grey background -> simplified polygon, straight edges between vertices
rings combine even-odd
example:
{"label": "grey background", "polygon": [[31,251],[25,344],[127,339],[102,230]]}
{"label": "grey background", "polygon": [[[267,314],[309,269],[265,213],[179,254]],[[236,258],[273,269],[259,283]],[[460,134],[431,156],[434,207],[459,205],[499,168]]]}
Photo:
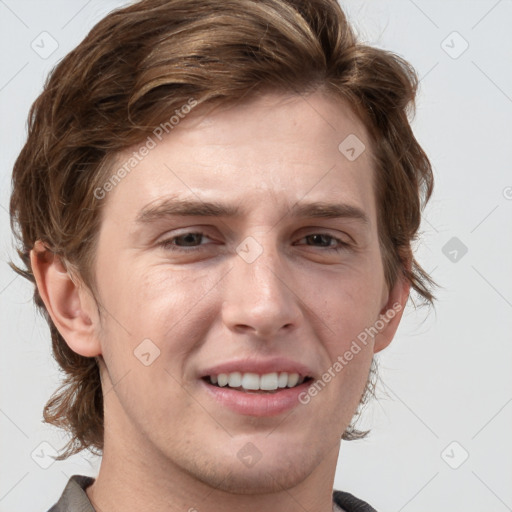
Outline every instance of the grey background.
{"label": "grey background", "polygon": [[[512,248],[512,145],[510,139],[512,116],[512,0],[377,1],[341,0],[362,39],[402,55],[413,64],[422,80],[414,126],[418,138],[432,160],[436,178],[436,192],[426,211],[417,255],[425,268],[441,285],[436,312],[416,311],[409,307],[394,343],[379,357],[382,380],[377,401],[367,408],[361,426],[372,426],[372,433],[367,440],[342,444],[335,485],[365,499],[382,512],[445,510],[500,512],[512,509],[512,460],[511,456],[512,384],[511,360],[512,292],[511,258]],[[52,464],[50,453],[64,444],[63,433],[41,422],[43,405],[59,383],[59,371],[51,357],[48,328],[31,303],[32,289],[3,263],[0,267],[0,511],[47,510],[57,499],[71,474],[97,475],[100,460],[85,453]],[[24,141],[27,111],[41,90],[46,73],[109,11],[125,2],[100,0],[0,0],[0,222],[2,263],[13,256],[7,209],[12,165]],[[40,55],[58,44],[52,55]]]}

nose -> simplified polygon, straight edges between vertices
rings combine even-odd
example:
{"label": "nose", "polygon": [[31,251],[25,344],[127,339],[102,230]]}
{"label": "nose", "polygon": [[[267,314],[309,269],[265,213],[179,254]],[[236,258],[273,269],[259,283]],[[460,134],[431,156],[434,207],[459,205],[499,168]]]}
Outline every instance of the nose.
{"label": "nose", "polygon": [[228,275],[225,284],[222,311],[223,323],[231,330],[238,333],[250,334],[256,337],[269,339],[287,332],[292,332],[299,326],[302,320],[302,312],[299,298],[294,290],[291,272],[276,251],[265,248],[258,258],[253,261],[245,259],[238,254],[234,256],[234,265]]}

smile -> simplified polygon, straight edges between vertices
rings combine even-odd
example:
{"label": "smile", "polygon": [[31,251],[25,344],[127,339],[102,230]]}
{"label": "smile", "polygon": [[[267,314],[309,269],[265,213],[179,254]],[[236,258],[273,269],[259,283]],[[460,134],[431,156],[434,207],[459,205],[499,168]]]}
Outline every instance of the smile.
{"label": "smile", "polygon": [[293,388],[303,383],[308,377],[301,376],[297,373],[279,372],[268,373],[261,375],[251,372],[240,372],[236,371],[229,373],[221,373],[217,375],[211,375],[206,378],[210,384],[220,387],[227,387],[244,391],[275,391],[286,388]]}

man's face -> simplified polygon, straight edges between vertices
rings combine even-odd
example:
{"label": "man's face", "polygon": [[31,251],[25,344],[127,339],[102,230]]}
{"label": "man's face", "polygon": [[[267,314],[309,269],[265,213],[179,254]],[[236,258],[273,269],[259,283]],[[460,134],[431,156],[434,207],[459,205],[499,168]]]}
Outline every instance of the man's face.
{"label": "man's face", "polygon": [[[335,466],[339,441],[361,398],[378,337],[370,341],[305,405],[297,396],[332,366],[365,328],[372,326],[389,305],[378,240],[376,208],[369,143],[363,126],[346,107],[317,93],[306,98],[267,95],[247,103],[206,113],[192,112],[131,171],[107,196],[99,238],[95,271],[103,317],[98,335],[106,368],[102,372],[105,400],[106,446],[134,464],[146,465],[151,472],[167,474],[171,468],[181,470],[205,483],[233,492],[252,492],[291,487],[315,472]],[[297,388],[283,388],[279,391],[246,391],[212,384],[220,373],[237,374],[250,386],[263,380],[272,388],[276,379],[286,386],[294,384],[293,372],[308,380]],[[366,150],[352,162],[337,146],[353,133],[366,145]],[[131,156],[131,150],[119,158],[119,167]],[[240,385],[235,374],[231,382]]]}

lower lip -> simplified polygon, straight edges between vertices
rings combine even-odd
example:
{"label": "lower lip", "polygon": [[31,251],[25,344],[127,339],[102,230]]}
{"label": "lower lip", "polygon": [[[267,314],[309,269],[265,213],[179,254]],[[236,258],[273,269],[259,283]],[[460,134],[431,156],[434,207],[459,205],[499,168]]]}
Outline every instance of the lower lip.
{"label": "lower lip", "polygon": [[301,403],[299,400],[299,395],[307,390],[311,383],[311,379],[293,388],[283,388],[278,391],[270,393],[260,392],[247,392],[241,391],[227,387],[220,387],[210,384],[201,378],[201,383],[212,397],[224,406],[239,414],[253,416],[263,417],[276,416],[292,409]]}

